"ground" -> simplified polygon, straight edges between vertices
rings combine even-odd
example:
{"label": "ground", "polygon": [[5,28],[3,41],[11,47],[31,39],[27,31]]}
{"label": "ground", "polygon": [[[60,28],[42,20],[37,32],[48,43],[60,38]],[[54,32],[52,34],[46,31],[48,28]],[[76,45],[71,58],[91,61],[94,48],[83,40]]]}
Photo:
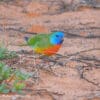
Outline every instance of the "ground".
{"label": "ground", "polygon": [[[4,60],[5,63],[17,69],[24,70],[30,72],[34,72],[35,67],[39,70],[34,74],[33,80],[28,80],[27,87],[24,91],[25,91],[25,95],[13,94],[14,93],[4,94],[0,94],[0,100],[37,100],[100,100],[100,44],[99,46],[100,40],[100,19],[99,0],[92,0],[88,5],[87,0],[86,4],[80,4],[79,0],[57,0],[53,1],[41,0],[34,1],[30,0],[29,1],[25,0],[10,2],[5,0],[5,2],[0,2],[0,41],[3,41],[4,43],[10,51],[17,51],[18,57],[16,58]],[[59,55],[54,55],[51,61],[50,57],[45,58],[37,59],[36,65],[34,65],[34,60],[33,55],[35,55],[31,48],[26,46],[20,45],[25,42],[24,39],[25,36],[31,36],[35,34],[48,33],[53,31],[57,31],[59,30],[65,32],[65,37],[64,42],[61,48],[58,53]],[[50,70],[51,67],[53,71]]]}

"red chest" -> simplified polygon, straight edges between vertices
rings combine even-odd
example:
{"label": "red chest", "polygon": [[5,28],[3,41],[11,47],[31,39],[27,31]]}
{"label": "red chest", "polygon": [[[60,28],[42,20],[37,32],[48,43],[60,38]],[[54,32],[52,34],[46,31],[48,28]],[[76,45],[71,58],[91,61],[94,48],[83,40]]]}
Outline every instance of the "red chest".
{"label": "red chest", "polygon": [[61,45],[56,45],[54,46],[44,50],[43,53],[46,55],[50,56],[51,55],[56,54],[56,52],[60,49]]}

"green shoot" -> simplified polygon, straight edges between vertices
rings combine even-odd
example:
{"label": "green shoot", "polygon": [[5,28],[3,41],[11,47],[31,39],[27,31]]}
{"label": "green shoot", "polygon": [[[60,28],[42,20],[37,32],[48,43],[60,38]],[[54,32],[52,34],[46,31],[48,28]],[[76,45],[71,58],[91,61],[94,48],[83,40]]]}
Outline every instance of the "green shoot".
{"label": "green shoot", "polygon": [[6,65],[4,63],[0,63],[0,82],[4,80],[5,80],[10,77],[11,73],[11,68],[10,68]]}
{"label": "green shoot", "polygon": [[7,85],[3,83],[4,84],[0,84],[0,93],[8,93],[9,91],[9,89],[7,89]]}
{"label": "green shoot", "polygon": [[8,49],[2,45],[0,45],[0,60],[6,59],[10,59],[16,57],[17,57],[17,55],[15,51],[8,51]]}
{"label": "green shoot", "polygon": [[16,70],[16,71],[12,69],[8,66],[1,62],[0,65],[0,93],[7,93],[11,91],[14,92],[18,93],[22,93],[22,91],[25,87],[26,86],[25,81],[32,76],[30,74],[25,72],[21,72],[20,70]]}
{"label": "green shoot", "polygon": [[12,92],[15,92],[22,93],[22,89],[25,88],[25,84],[20,82],[17,80],[16,80],[13,85]]}

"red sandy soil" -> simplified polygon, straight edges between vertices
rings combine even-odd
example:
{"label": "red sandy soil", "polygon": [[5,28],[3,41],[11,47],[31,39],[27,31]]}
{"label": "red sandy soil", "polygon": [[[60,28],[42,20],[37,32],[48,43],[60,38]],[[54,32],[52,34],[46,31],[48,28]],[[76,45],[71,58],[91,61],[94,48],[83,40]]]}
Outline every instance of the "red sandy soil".
{"label": "red sandy soil", "polygon": [[[37,2],[34,3],[34,1],[30,3],[25,2],[25,5],[24,3],[19,1],[15,4],[8,4],[8,5],[4,3],[0,4],[0,40],[5,42],[9,50],[16,51],[26,50],[26,51],[30,52],[31,48],[24,46],[20,46],[20,44],[24,43],[24,36],[31,36],[33,31],[33,33],[36,33],[40,34],[42,33],[46,33],[57,30],[60,30],[65,32],[65,39],[61,49],[60,49],[58,53],[62,55],[72,55],[68,58],[61,57],[60,62],[66,63],[63,65],[58,65],[52,66],[52,68],[57,75],[53,75],[51,71],[48,70],[48,68],[45,68],[48,64],[48,62],[42,66],[43,68],[40,68],[39,73],[39,81],[36,83],[32,82],[32,80],[27,81],[28,87],[32,90],[26,90],[26,95],[10,94],[4,95],[6,94],[1,94],[0,96],[0,100],[100,100],[100,44],[99,46],[100,40],[100,10],[98,9],[94,9],[90,7],[81,7],[76,11],[65,11],[61,13],[56,14],[55,12],[60,7],[56,6],[49,10],[49,8],[48,4],[44,3],[44,4]],[[17,68],[32,72],[34,68],[33,62],[34,60],[33,58],[29,58],[30,54],[18,54],[22,57],[21,62],[16,58],[16,59],[7,60],[5,61],[7,64]],[[75,59],[82,59],[80,60],[84,62],[79,62],[75,60],[73,62],[72,58]],[[88,38],[88,36],[95,36],[98,38],[92,37],[94,38]],[[68,33],[74,34],[76,36],[69,35],[68,37]],[[78,51],[80,53],[76,55],[75,55]],[[94,59],[89,61],[90,57],[92,59]],[[85,52],[81,52],[79,51],[84,51],[85,49]],[[15,60],[15,64],[13,63]],[[43,63],[43,60],[42,62],[39,63]],[[50,13],[53,12],[55,13]],[[86,59],[88,60],[83,60]]]}

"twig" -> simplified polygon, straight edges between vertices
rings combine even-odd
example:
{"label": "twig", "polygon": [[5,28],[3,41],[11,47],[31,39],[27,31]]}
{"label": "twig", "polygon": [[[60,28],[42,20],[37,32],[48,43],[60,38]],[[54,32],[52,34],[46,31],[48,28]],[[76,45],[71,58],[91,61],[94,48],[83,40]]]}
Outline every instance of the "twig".
{"label": "twig", "polygon": [[41,94],[42,96],[44,92],[45,93],[49,95],[53,100],[55,100],[55,99],[54,95],[58,96],[62,96],[66,93],[62,93],[51,91],[50,91],[46,89],[36,89],[36,90],[28,88],[29,89],[22,89],[24,90],[28,91],[27,90],[31,92],[32,94],[37,95],[37,94],[41,96]]}
{"label": "twig", "polygon": [[81,78],[92,84],[98,87],[100,87],[99,85],[100,83],[96,83],[87,79],[86,76],[85,78],[83,74],[83,78]]}
{"label": "twig", "polygon": [[92,57],[85,56],[81,55],[79,59],[84,60],[90,61],[94,61],[100,63],[100,60],[96,58]]}
{"label": "twig", "polygon": [[94,48],[90,49],[81,51],[71,54],[67,55],[68,56],[75,56],[80,54],[83,53],[95,50],[100,50],[100,48]]}
{"label": "twig", "polygon": [[65,37],[68,38],[82,38],[91,39],[96,38],[100,38],[100,36],[92,35],[84,36],[76,34],[70,33],[66,33]]}

